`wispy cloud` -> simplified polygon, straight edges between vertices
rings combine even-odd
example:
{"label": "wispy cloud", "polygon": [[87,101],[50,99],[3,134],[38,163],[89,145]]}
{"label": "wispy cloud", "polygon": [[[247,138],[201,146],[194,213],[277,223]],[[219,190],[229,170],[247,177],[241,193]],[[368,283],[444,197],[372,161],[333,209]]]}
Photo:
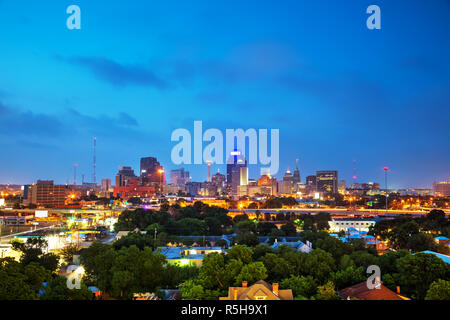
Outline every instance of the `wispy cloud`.
{"label": "wispy cloud", "polygon": [[60,56],[56,56],[57,59],[67,62],[71,64],[85,68],[91,72],[97,78],[113,85],[121,87],[129,85],[153,87],[159,89],[165,89],[169,88],[169,84],[164,80],[156,75],[155,73],[144,66],[136,64],[133,65],[129,64],[122,64],[111,59],[103,57],[75,57],[65,58]]}

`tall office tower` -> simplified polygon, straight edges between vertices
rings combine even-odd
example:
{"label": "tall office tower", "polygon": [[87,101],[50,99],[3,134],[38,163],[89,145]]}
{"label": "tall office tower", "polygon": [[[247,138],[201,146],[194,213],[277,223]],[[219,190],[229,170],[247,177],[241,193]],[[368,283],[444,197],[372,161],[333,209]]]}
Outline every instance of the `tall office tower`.
{"label": "tall office tower", "polygon": [[346,190],[346,181],[344,180],[340,180],[338,183],[338,192],[341,194],[345,194]]}
{"label": "tall office tower", "polygon": [[317,191],[321,192],[330,193],[338,193],[338,172],[336,171],[317,171],[316,174],[316,179]]}
{"label": "tall office tower", "polygon": [[240,170],[240,184],[241,186],[245,186],[248,185],[248,167],[241,167]]}
{"label": "tall office tower", "polygon": [[287,169],[284,176],[283,177],[283,181],[285,181],[293,183],[294,181],[294,177],[290,171],[291,170]]}
{"label": "tall office tower", "polygon": [[300,172],[299,171],[298,167],[296,167],[293,174],[293,180],[294,184],[301,182]]}
{"label": "tall office tower", "polygon": [[232,151],[227,161],[227,188],[229,193],[233,195],[237,195],[237,188],[241,183],[241,167],[247,167],[247,162],[243,154],[238,150],[234,150],[236,151]]}
{"label": "tall office tower", "polygon": [[178,186],[185,186],[190,180],[189,171],[185,171],[184,168],[180,168],[182,169],[171,170],[170,175],[170,180],[171,184]]}
{"label": "tall office tower", "polygon": [[115,180],[115,186],[118,187],[122,186],[126,186],[128,181],[130,180],[137,179],[137,178],[132,167],[128,166],[119,166],[119,171],[116,175]]}
{"label": "tall office tower", "polygon": [[224,192],[225,191],[226,183],[226,179],[225,175],[221,174],[218,171],[216,174],[212,176],[212,183],[216,188],[218,193],[220,194]]}
{"label": "tall office tower", "polygon": [[155,157],[145,157],[140,159],[140,175],[141,181],[143,185],[149,185],[153,183],[160,183],[161,181],[165,182],[164,172],[163,168],[160,164]]}
{"label": "tall office tower", "polygon": [[101,182],[101,190],[104,191],[109,191],[111,188],[111,179],[102,179]]}
{"label": "tall office tower", "polygon": [[315,192],[317,189],[316,180],[316,176],[307,176],[306,179],[306,189],[308,193],[313,192]]}

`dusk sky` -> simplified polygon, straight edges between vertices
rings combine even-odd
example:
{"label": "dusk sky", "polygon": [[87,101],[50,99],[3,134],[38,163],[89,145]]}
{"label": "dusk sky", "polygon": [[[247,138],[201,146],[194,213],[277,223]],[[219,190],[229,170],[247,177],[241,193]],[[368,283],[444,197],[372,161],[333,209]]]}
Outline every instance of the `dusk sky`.
{"label": "dusk sky", "polygon": [[[97,137],[97,179],[114,178],[119,166],[132,166],[138,175],[140,157],[155,156],[168,171],[182,166],[173,165],[170,155],[175,143],[170,141],[172,131],[180,127],[193,131],[193,120],[202,120],[204,129],[280,129],[280,168],[277,178],[281,178],[287,168],[294,169],[298,157],[302,181],[317,170],[339,170],[339,179],[351,184],[355,159],[357,182],[376,181],[384,188],[384,166],[390,167],[389,184],[391,188],[421,187],[430,189],[433,181],[450,181],[450,1],[439,0],[425,1],[298,1],[195,0],[191,1],[110,1],[90,0],[46,1],[0,0],[0,183],[32,183],[39,179],[53,179],[57,183],[73,182],[73,163],[78,163],[78,183],[84,173],[86,182],[92,181],[93,136]],[[66,9],[71,3],[81,7],[81,30],[68,30]],[[381,7],[381,30],[368,30],[366,9],[371,3]],[[206,181],[207,165],[184,165],[195,181]],[[250,166],[250,178],[259,178],[259,166]],[[213,165],[212,171],[226,172],[225,166]]]}

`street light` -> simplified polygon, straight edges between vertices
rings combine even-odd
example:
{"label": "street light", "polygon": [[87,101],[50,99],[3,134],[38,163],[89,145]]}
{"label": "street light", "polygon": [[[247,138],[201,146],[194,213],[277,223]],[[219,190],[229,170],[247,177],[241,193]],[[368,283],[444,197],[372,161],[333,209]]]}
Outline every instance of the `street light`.
{"label": "street light", "polygon": [[160,175],[160,194],[162,194],[162,178],[164,171],[163,169],[159,169],[158,172]]}

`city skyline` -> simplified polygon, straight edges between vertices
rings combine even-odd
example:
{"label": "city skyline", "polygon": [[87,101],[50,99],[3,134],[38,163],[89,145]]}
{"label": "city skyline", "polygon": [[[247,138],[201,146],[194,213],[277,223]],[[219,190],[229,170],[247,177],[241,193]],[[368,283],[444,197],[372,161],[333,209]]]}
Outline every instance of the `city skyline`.
{"label": "city skyline", "polygon": [[[82,30],[66,29],[66,4],[51,0],[43,4],[4,0],[0,2],[0,27],[4,30],[0,44],[0,146],[2,151],[0,183],[27,184],[40,179],[52,179],[59,183],[73,182],[73,163],[78,163],[78,182],[84,173],[86,182],[92,181],[92,138],[97,137],[97,183],[103,178],[112,179],[120,166],[132,166],[136,171],[141,157],[154,156],[167,171],[183,167],[190,173],[194,181],[206,181],[207,165],[173,165],[170,159],[172,131],[178,128],[192,128],[193,120],[202,120],[205,126],[224,130],[228,128],[276,128],[280,130],[280,167],[277,176],[280,180],[287,168],[294,170],[297,157],[302,179],[320,170],[338,170],[340,179],[351,183],[356,160],[357,182],[377,182],[384,186],[384,165],[391,169],[388,182],[391,188],[431,188],[433,181],[450,181],[450,152],[446,146],[450,138],[447,124],[449,119],[450,47],[447,38],[449,1],[436,1],[424,7],[420,1],[378,1],[383,13],[382,30],[368,30],[365,25],[367,4],[327,3],[327,11],[322,3],[287,1],[283,8],[272,2],[254,4],[250,1],[239,2],[239,10],[222,1],[194,6],[179,1],[172,4],[129,2],[127,6],[100,1],[76,1],[82,11]],[[260,177],[258,166],[249,166],[249,178]],[[212,164],[211,171],[225,173],[227,167]]]}

